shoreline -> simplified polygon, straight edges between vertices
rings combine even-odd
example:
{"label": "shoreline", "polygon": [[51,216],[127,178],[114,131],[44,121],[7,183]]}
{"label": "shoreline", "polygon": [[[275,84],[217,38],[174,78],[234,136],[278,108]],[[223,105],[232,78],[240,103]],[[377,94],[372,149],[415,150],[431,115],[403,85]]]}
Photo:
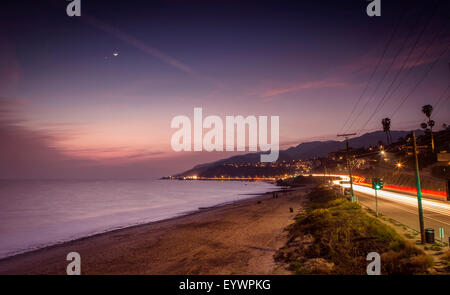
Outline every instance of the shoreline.
{"label": "shoreline", "polygon": [[[209,231],[213,234],[220,234],[214,227],[214,222],[222,222],[221,218],[215,218],[217,214],[226,219],[243,219],[242,222],[248,222],[250,218],[242,218],[237,211],[249,213],[259,206],[271,212],[270,206],[263,206],[267,201],[276,202],[280,204],[289,203],[288,198],[272,198],[272,193],[277,191],[281,195],[291,195],[290,199],[304,195],[306,188],[298,189],[280,189],[253,196],[245,199],[203,208],[170,218],[121,228],[51,245],[0,259],[0,274],[18,273],[23,274],[37,274],[44,273],[65,274],[65,267],[68,263],[63,255],[76,250],[67,249],[80,248],[89,253],[93,253],[104,247],[92,245],[96,243],[105,244],[106,247],[115,248],[108,242],[115,242],[121,236],[131,236],[133,241],[137,243],[142,241],[137,234],[150,234],[149,243],[175,232],[182,232],[188,236],[198,231],[196,224],[209,220],[211,227]],[[157,271],[130,271],[125,269],[112,272],[88,267],[93,270],[91,273],[162,273]],[[129,251],[126,241],[122,246],[124,253]],[[283,223],[287,224],[289,218],[283,217]],[[85,255],[80,251],[82,258],[82,268]],[[182,227],[191,225],[186,232]],[[113,254],[123,255],[119,252],[113,251]],[[92,262],[96,264],[96,259],[91,257]],[[175,271],[174,273],[181,274],[185,273]],[[295,216],[295,212],[287,215]],[[235,227],[233,231],[240,232]],[[254,245],[255,249],[262,248]],[[115,262],[122,264],[121,260]],[[284,230],[284,226],[278,230]],[[193,247],[188,250],[195,250]]]}
{"label": "shoreline", "polygon": [[[17,250],[8,252],[0,257],[0,262],[17,256],[29,253],[75,241],[108,233],[138,226],[145,225],[190,215],[206,209],[218,207],[252,198],[266,194],[281,191],[282,187],[269,188],[269,191],[256,193],[248,193],[236,194],[236,197],[240,196],[243,198],[236,200],[224,200],[216,204],[210,205],[206,207],[201,207],[184,209],[184,211],[174,212],[172,214],[168,214],[160,219],[152,220],[145,220],[146,218],[135,221],[127,222],[120,224],[102,228],[89,230],[82,233],[73,234],[73,235],[36,244],[27,246]],[[267,182],[273,184],[273,183]]]}

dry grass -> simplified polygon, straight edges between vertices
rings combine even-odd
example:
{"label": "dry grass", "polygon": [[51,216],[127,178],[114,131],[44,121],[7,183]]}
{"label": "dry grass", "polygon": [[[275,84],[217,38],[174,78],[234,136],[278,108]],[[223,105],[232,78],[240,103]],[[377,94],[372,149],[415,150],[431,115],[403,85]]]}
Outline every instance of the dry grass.
{"label": "dry grass", "polygon": [[[289,227],[289,243],[279,251],[276,258],[290,263],[292,271],[300,274],[311,273],[352,274],[365,274],[367,265],[366,257],[369,252],[378,252],[381,256],[382,274],[407,274],[424,273],[433,263],[432,258],[428,256],[422,251],[399,236],[393,229],[364,213],[359,205],[351,202],[335,192],[324,188],[318,188],[309,195],[311,200],[306,207],[305,211],[297,216],[296,222]],[[325,259],[319,263],[315,263],[313,267],[309,267],[309,260],[318,258]],[[307,237],[312,237],[312,242],[306,245],[302,242]],[[326,263],[332,263],[332,267]]]}
{"label": "dry grass", "polygon": [[443,256],[443,261],[445,261],[448,267],[449,266],[450,268],[450,250],[449,250],[445,252]]}

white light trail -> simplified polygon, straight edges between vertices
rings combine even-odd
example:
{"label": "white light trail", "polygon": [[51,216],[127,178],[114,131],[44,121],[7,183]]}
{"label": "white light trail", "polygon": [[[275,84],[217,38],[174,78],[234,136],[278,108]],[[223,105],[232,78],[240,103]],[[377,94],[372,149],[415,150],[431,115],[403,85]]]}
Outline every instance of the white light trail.
{"label": "white light trail", "polygon": [[[391,191],[378,190],[378,197],[389,200],[394,201],[415,207],[416,209],[418,205],[417,198],[410,196],[398,193],[390,192]],[[448,216],[450,216],[450,204],[446,204],[429,200],[422,199],[422,205],[424,210],[428,210],[434,212]],[[364,193],[374,197],[375,195],[375,190],[369,187],[358,185],[353,185],[353,190],[359,192]]]}
{"label": "white light trail", "polygon": [[[418,198],[407,195],[390,191],[378,190],[378,197],[411,206],[417,208],[418,204],[417,199]],[[450,216],[450,204],[430,200],[422,199],[422,203],[423,209],[444,215]],[[375,197],[375,190],[369,187],[353,184],[353,190],[359,192]],[[349,177],[344,175],[313,174],[311,174],[312,176],[329,177],[340,177],[342,181],[349,181]],[[339,180],[334,180],[333,183],[339,185],[343,187],[350,187],[350,184],[341,184]]]}

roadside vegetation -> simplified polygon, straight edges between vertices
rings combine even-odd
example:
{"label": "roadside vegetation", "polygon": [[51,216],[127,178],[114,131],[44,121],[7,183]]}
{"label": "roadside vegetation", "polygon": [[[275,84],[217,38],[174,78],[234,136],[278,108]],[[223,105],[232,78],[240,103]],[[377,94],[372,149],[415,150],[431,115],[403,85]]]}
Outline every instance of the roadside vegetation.
{"label": "roadside vegetation", "polygon": [[381,256],[381,274],[416,274],[425,273],[433,264],[432,258],[397,234],[393,229],[374,218],[364,213],[359,205],[351,202],[338,193],[325,187],[319,186],[309,194],[310,201],[305,206],[305,210],[296,217],[296,221],[288,228],[289,234],[289,239],[286,245],[277,252],[276,259],[289,264],[291,270],[297,274],[366,274],[366,268],[369,262],[365,259],[369,252],[378,252]]}
{"label": "roadside vegetation", "polygon": [[443,257],[443,261],[445,262],[447,267],[450,268],[450,250],[449,250],[445,252]]}
{"label": "roadside vegetation", "polygon": [[278,180],[277,183],[278,186],[300,187],[302,187],[306,185],[319,184],[320,180],[312,176],[303,176],[299,175],[299,176],[288,178],[283,180],[281,179]]}

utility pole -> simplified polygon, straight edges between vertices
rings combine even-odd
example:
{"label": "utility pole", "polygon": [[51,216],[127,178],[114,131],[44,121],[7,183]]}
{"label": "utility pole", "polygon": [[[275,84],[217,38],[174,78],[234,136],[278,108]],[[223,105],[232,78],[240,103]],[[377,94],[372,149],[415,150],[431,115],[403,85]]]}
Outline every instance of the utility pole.
{"label": "utility pole", "polygon": [[350,187],[352,203],[356,201],[354,194],[353,188],[353,184],[352,175],[350,158],[349,151],[349,144],[348,137],[351,136],[356,135],[356,133],[353,133],[349,134],[339,134],[336,136],[341,137],[345,137],[346,142],[347,158],[347,164],[349,173],[350,183]]}
{"label": "utility pole", "polygon": [[418,204],[419,218],[421,237],[421,243],[424,244],[425,242],[425,232],[424,228],[423,211],[422,207],[421,190],[420,182],[419,167],[417,149],[415,131],[412,131],[413,145],[413,150],[415,161],[415,170],[416,182],[417,196]]}
{"label": "utility pole", "polygon": [[324,164],[324,168],[325,170],[324,175],[326,179],[330,182],[331,182],[331,178],[329,168],[328,170],[326,164]]}
{"label": "utility pole", "polygon": [[376,204],[376,217],[378,217],[378,201],[377,190],[375,190],[375,194]]}

